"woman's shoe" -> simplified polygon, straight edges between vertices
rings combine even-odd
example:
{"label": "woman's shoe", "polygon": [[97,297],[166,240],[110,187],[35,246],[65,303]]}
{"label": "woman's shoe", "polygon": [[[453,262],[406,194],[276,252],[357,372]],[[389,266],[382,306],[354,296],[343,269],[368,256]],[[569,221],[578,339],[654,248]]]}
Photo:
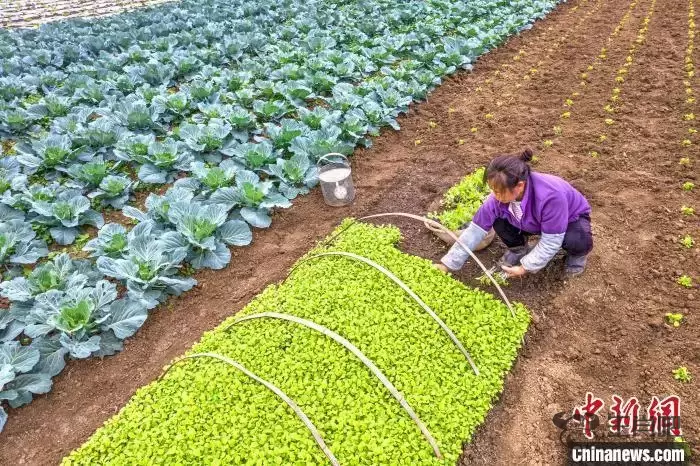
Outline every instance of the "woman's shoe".
{"label": "woman's shoe", "polygon": [[583,255],[577,256],[567,255],[565,262],[565,272],[568,277],[575,277],[583,273],[585,270],[587,259],[587,255]]}

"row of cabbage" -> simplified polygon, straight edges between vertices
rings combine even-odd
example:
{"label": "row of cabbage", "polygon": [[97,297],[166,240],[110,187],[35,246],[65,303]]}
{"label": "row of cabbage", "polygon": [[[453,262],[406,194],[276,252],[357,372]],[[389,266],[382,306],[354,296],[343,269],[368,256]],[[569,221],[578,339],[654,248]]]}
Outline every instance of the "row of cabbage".
{"label": "row of cabbage", "polygon": [[[109,21],[55,23],[33,31],[0,32],[1,73],[0,82],[0,127],[4,156],[0,161],[0,259],[6,270],[0,293],[11,302],[9,312],[0,310],[0,401],[17,408],[50,389],[51,379],[63,369],[66,356],[82,358],[112,354],[144,321],[148,312],[169,296],[190,289],[196,282],[182,273],[182,266],[219,269],[230,262],[229,246],[245,246],[252,240],[251,227],[267,228],[272,209],[290,207],[290,200],[317,184],[315,161],[328,151],[348,154],[387,124],[398,129],[397,116],[439,84],[442,76],[453,72],[550,11],[556,2],[539,0],[462,2],[442,1],[397,3],[385,0],[370,0],[344,3],[287,1],[264,7],[250,0],[236,5],[218,0],[133,12]],[[88,227],[100,230],[84,247],[92,257],[87,261],[49,254],[47,244],[69,245]],[[150,193],[140,209],[128,204],[135,191],[173,183],[164,194]],[[137,226],[105,222],[102,212],[117,208]],[[0,428],[7,417],[0,407]]]}

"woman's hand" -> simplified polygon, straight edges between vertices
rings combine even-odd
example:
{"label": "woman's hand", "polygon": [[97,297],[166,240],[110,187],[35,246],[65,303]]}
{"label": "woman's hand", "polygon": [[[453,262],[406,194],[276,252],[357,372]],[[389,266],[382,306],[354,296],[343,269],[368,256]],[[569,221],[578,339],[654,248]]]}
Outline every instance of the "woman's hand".
{"label": "woman's hand", "polygon": [[508,278],[522,277],[523,276],[527,273],[523,266],[521,265],[510,267],[504,265],[500,267],[502,268],[502,269],[506,274]]}
{"label": "woman's hand", "polygon": [[439,270],[445,273],[449,273],[449,270],[444,264],[440,263],[434,263],[433,266]]}

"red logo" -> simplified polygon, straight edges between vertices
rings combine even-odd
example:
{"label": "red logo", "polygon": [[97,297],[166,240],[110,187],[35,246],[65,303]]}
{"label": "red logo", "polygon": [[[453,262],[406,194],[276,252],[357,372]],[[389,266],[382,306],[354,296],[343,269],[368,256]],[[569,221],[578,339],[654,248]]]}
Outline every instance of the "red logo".
{"label": "red logo", "polygon": [[[612,403],[608,412],[607,426],[608,430],[607,436],[634,436],[639,434],[655,436],[671,436],[678,437],[683,436],[680,421],[680,397],[673,395],[661,398],[654,395],[645,411],[638,398],[633,396],[627,400],[618,395],[612,395]],[[601,419],[604,415],[605,402],[591,393],[587,391],[584,404],[573,408],[573,414],[569,417],[564,413],[556,413],[553,418],[553,423],[565,433],[572,430],[580,430],[587,440],[594,439],[598,427],[602,424]]]}

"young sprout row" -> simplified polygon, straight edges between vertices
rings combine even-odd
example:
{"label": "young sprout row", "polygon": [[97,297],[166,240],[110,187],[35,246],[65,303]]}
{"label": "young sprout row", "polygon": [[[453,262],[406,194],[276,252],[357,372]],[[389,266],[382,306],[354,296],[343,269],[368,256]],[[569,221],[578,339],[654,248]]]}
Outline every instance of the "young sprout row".
{"label": "young sprout row", "polygon": [[683,68],[684,80],[684,101],[683,124],[685,130],[680,142],[682,150],[681,164],[686,165],[685,161],[690,162],[688,155],[694,143],[693,141],[696,137],[697,130],[695,126],[696,120],[694,111],[696,100],[693,89],[692,81],[695,76],[695,70],[693,58],[694,46],[694,40],[696,32],[694,5],[694,0],[688,0],[688,21],[687,44],[684,60]]}
{"label": "young sprout row", "polygon": [[[612,32],[611,32],[606,41],[606,46],[602,48],[600,54],[596,56],[581,74],[582,81],[579,84],[585,86],[589,77],[589,73],[597,69],[600,65],[607,57],[609,46],[625,27],[629,20],[632,13],[638,4],[640,0],[633,0],[628,6],[626,11]],[[560,116],[561,122],[553,127],[553,131],[554,137],[545,139],[540,144],[542,150],[546,149],[554,145],[555,139],[559,137],[563,134],[563,125],[570,119],[575,101],[581,94],[577,91],[572,91],[564,100],[563,104],[564,110]]]}
{"label": "young sprout row", "polygon": [[[642,25],[630,47],[627,52],[624,63],[619,67],[616,73],[614,86],[606,103],[603,107],[606,116],[604,120],[605,127],[596,137],[596,143],[603,144],[610,140],[610,136],[607,131],[607,128],[615,125],[616,121],[614,115],[620,107],[624,85],[637,53],[641,47],[645,43],[649,25],[654,12],[656,0],[652,0],[648,12],[642,21]],[[599,155],[597,151],[591,151],[589,155],[596,157]]]}
{"label": "young sprout row", "polygon": [[[552,58],[552,54],[560,48],[563,44],[567,42],[568,38],[582,26],[588,23],[589,18],[600,9],[602,2],[598,0],[593,7],[582,17],[579,20],[574,27],[569,29],[567,33],[561,36],[548,48],[544,58],[548,60]],[[538,74],[540,69],[545,62],[545,60],[540,60],[534,64],[522,78],[524,80],[531,80],[533,76]]]}
{"label": "young sprout row", "polygon": [[[506,85],[507,78],[511,77],[513,64],[507,62],[500,65],[502,69],[497,69],[493,71],[493,76],[484,80],[482,84],[476,87],[474,91],[477,93],[483,93],[487,90],[493,93],[496,92],[496,84],[502,82]],[[568,29],[567,33],[557,39],[554,46],[557,48],[572,34],[579,29],[592,14],[599,9],[602,0],[596,0],[595,6],[588,11],[586,15],[579,19],[573,27]],[[529,80],[531,76],[538,72],[538,68],[542,65],[543,61],[541,60],[537,62],[531,62],[525,66],[529,71],[524,75],[523,79]],[[588,3],[590,0],[582,0],[580,3],[574,6],[567,11],[562,21],[567,22],[570,17],[581,8],[584,3]],[[521,62],[523,58],[529,55],[524,49],[520,49],[510,57],[513,62]],[[549,35],[553,28],[550,26],[536,39],[538,42],[547,43]],[[488,124],[493,121],[494,115],[493,111],[488,111],[479,118]],[[469,134],[476,135],[479,130],[479,122],[475,122],[469,126]],[[494,97],[494,104],[498,107],[503,106],[503,101]],[[521,88],[522,84],[518,82],[517,76],[513,87],[517,89]],[[456,141],[459,146],[465,144],[465,138],[461,138]],[[414,145],[420,145],[422,141],[417,138]],[[447,113],[452,113],[456,110],[451,106]],[[428,125],[433,128],[432,121]]]}
{"label": "young sprout row", "polygon": [[[524,81],[530,81],[541,75],[540,71],[546,60],[551,60],[554,51],[559,49],[575,33],[585,24],[587,24],[590,17],[597,12],[602,4],[600,0],[596,0],[595,4],[588,10],[586,14],[580,17],[574,26],[568,29],[566,33],[558,37],[548,49],[548,52],[544,58],[530,64],[527,72],[520,78]],[[487,123],[494,120],[496,108],[485,113],[481,118]],[[513,56],[513,61],[520,61],[522,57],[527,55],[523,49]],[[496,70],[493,75],[504,80],[508,76],[507,71],[503,72]],[[478,124],[474,123],[470,129],[472,135],[478,132]],[[517,76],[512,86],[517,89],[521,88],[522,84],[518,82]],[[505,103],[501,100],[497,100],[494,103],[497,109]],[[569,12],[570,15],[581,6],[580,4],[572,8]],[[485,83],[492,84],[496,78],[488,78]],[[505,62],[501,67],[508,68],[512,66]],[[477,88],[476,92],[482,92],[483,88]],[[509,96],[511,100],[515,97],[512,93]]]}
{"label": "young sprout row", "polygon": [[[695,98],[691,80],[695,77],[694,70],[693,54],[694,48],[694,38],[696,33],[694,4],[694,0],[688,0],[688,21],[687,44],[683,66],[685,99],[683,121],[688,131],[681,143],[681,146],[685,152],[684,156],[688,153],[690,148],[693,144],[692,137],[697,131],[695,127],[695,119],[693,111],[695,104]],[[691,277],[684,274],[677,279],[677,283],[682,286],[691,289],[694,285]],[[695,245],[695,241],[690,234],[686,234],[680,241],[685,248],[690,249]],[[686,205],[682,205],[680,209],[682,217],[691,217],[695,215],[694,208]],[[694,191],[695,185],[693,182],[687,181],[682,184],[682,190],[687,192]],[[684,161],[689,161],[689,157],[683,157],[680,164],[684,165]]]}
{"label": "young sprout row", "polygon": [[[497,69],[493,71],[494,78],[490,78],[485,81],[486,84],[491,84],[491,88],[493,88],[493,84],[497,83],[499,79],[504,80],[510,76],[510,73],[513,66],[511,63],[507,62],[500,65],[503,71]],[[568,23],[571,16],[581,8],[584,4],[589,2],[589,0],[583,0],[568,10],[562,19],[562,22]],[[515,62],[522,62],[523,58],[527,57],[529,53],[523,49],[520,49],[512,55],[511,60]],[[550,26],[540,35],[539,39],[542,43],[546,43],[550,40],[549,35],[552,31],[554,27]],[[579,27],[582,19],[582,17],[573,29],[572,27],[569,32],[571,32]],[[477,87],[477,92],[481,92],[483,89]],[[590,10],[586,16],[589,16],[593,10]]]}
{"label": "young sprout row", "polygon": [[[686,130],[680,143],[683,153],[680,162],[681,166],[690,166],[692,163],[688,155],[694,143],[692,140],[696,138],[697,130],[695,126],[696,118],[694,112],[696,100],[692,84],[692,81],[695,76],[695,69],[693,57],[694,49],[694,40],[696,33],[694,0],[688,0],[688,21],[687,44],[685,54],[683,67],[684,101],[684,108],[682,120]],[[682,185],[683,191],[693,191],[695,184],[690,181],[685,181]],[[693,242],[688,234],[689,241],[684,238],[684,243],[692,247]]]}
{"label": "young sprout row", "polygon": [[[681,147],[685,151],[680,161],[681,165],[686,166],[690,165],[690,159],[687,155],[690,147],[693,146],[692,136],[697,132],[694,126],[695,120],[693,111],[695,99],[691,81],[694,77],[693,53],[694,49],[695,25],[694,0],[688,0],[688,22],[687,45],[682,69],[683,73],[684,93],[685,97],[683,122],[688,124],[683,126],[688,130],[681,142]],[[674,379],[682,383],[689,383],[692,379],[692,375],[686,366],[680,366],[672,371]],[[682,313],[666,313],[665,318],[667,325],[676,328],[680,326],[685,317]],[[675,280],[679,286],[690,289],[695,287],[692,277],[687,274],[683,274]],[[686,234],[680,240],[681,245],[688,250],[694,247],[695,241],[690,234]],[[680,210],[682,216],[694,216],[694,208],[682,204]],[[692,191],[695,187],[694,183],[687,181],[682,184],[682,191]]]}

